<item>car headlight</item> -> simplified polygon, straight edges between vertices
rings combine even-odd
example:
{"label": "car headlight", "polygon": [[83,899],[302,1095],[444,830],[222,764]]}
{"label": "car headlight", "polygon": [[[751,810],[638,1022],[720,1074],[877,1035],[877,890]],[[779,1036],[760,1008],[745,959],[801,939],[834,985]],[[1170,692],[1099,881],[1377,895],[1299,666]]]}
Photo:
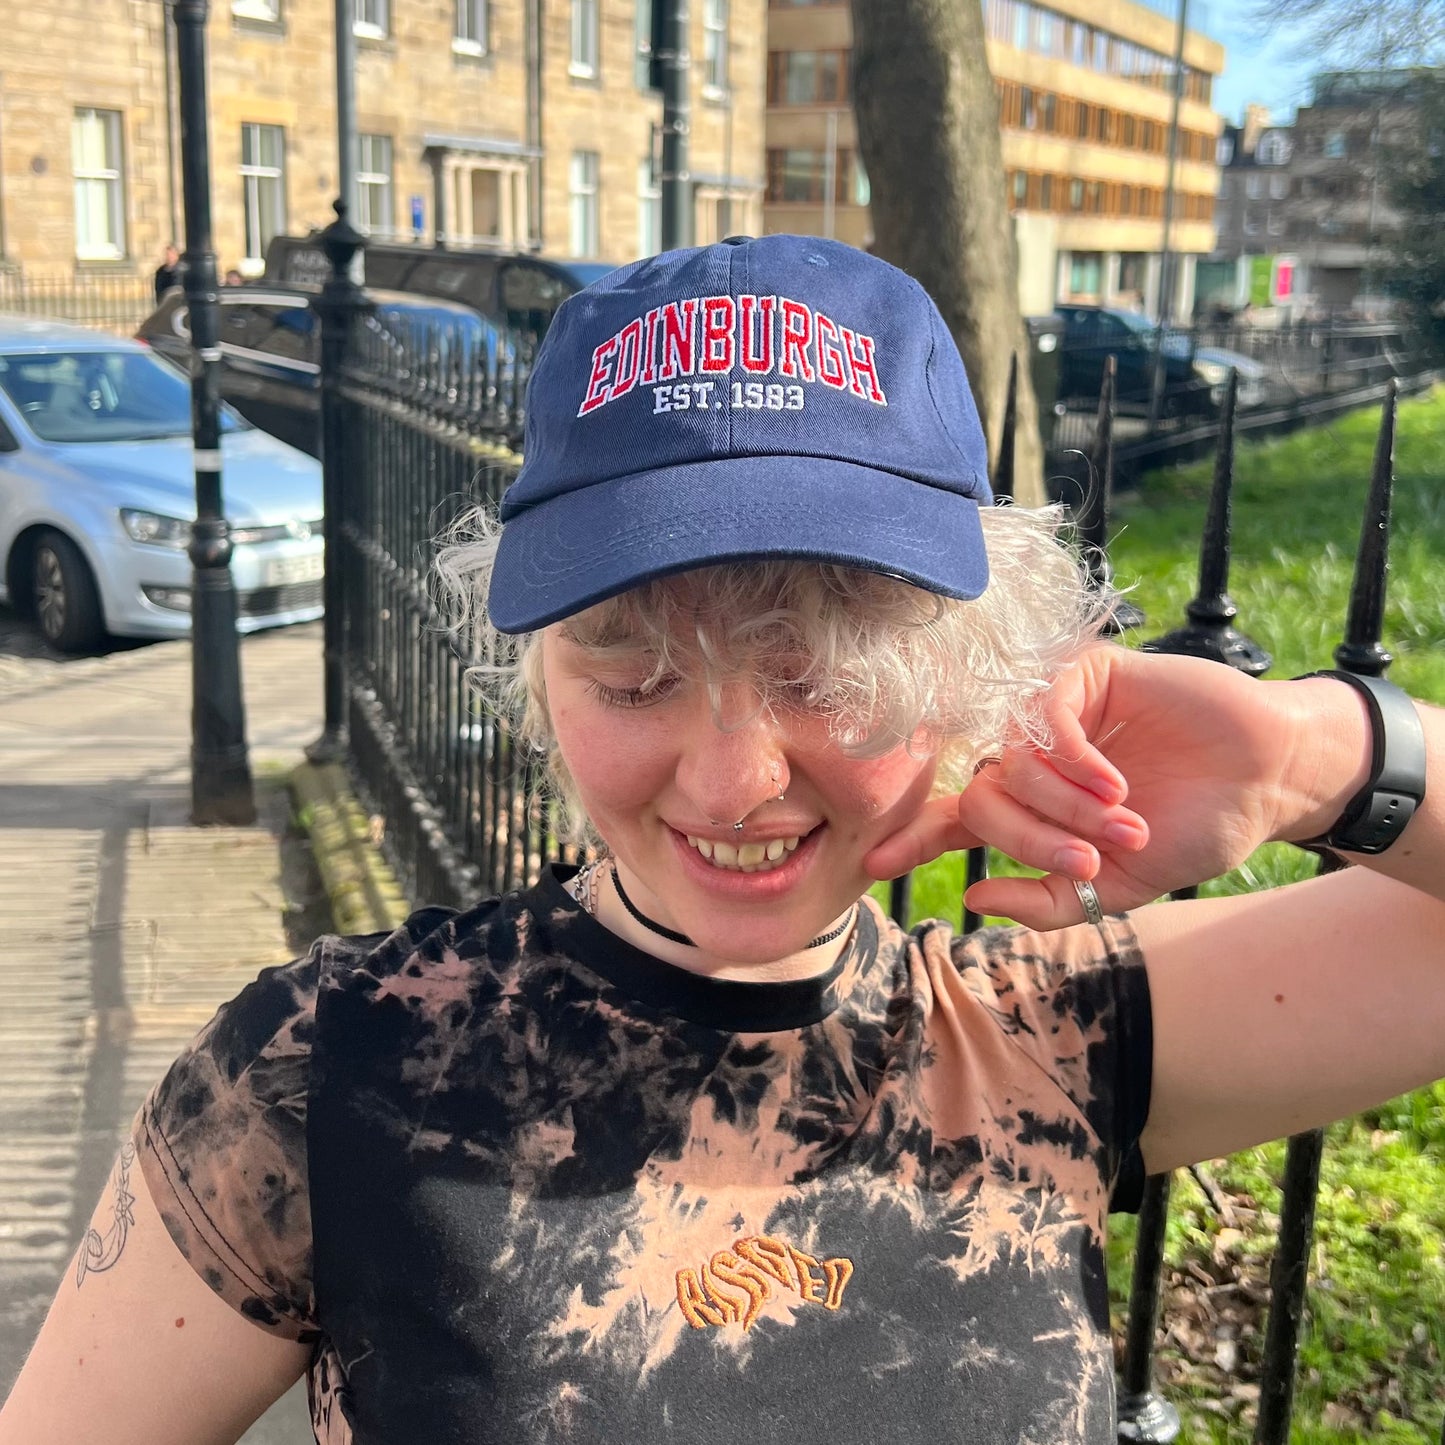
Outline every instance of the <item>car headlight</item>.
{"label": "car headlight", "polygon": [[1209,361],[1195,361],[1194,366],[1195,373],[1206,383],[1211,386],[1221,385],[1227,381],[1230,368],[1221,363]]}
{"label": "car headlight", "polygon": [[190,521],[142,510],[125,508],[120,510],[120,519],[128,535],[136,542],[183,550],[189,545],[192,525]]}

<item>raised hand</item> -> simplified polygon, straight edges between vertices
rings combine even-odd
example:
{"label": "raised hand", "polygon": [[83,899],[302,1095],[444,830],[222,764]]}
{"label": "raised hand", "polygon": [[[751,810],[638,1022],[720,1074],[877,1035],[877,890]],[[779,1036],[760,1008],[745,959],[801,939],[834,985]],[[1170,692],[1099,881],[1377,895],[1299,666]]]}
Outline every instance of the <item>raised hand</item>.
{"label": "raised hand", "polygon": [[[1243,861],[1256,846],[1274,837],[1305,837],[1329,824],[1335,797],[1353,776],[1344,760],[1360,756],[1359,713],[1337,684],[1261,684],[1216,663],[1139,653],[1112,644],[1092,648],[1053,686],[1046,706],[1054,740],[1047,752],[1021,746],[983,769],[963,793],[932,800],[911,822],[871,852],[864,864],[878,877],[893,877],[946,852],[986,842],[1046,873],[1042,880],[993,878],[970,890],[969,906],[1046,929],[1079,922],[1082,913],[1072,880],[1092,880],[1106,911],[1132,908],[1177,888],[1215,876]],[[1326,696],[1329,705],[1320,727],[1310,728],[1311,708]]]}

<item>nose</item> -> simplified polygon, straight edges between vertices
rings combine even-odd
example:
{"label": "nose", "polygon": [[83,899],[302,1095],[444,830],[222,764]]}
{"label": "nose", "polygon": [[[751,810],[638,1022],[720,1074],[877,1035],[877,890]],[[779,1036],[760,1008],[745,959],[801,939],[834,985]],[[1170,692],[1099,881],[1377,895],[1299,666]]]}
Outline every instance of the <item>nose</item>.
{"label": "nose", "polygon": [[676,783],[700,819],[724,825],[742,821],[768,800],[774,800],[787,788],[788,770],[786,737],[780,724],[748,688],[746,697],[737,689],[725,689],[721,708],[704,710],[679,756]]}

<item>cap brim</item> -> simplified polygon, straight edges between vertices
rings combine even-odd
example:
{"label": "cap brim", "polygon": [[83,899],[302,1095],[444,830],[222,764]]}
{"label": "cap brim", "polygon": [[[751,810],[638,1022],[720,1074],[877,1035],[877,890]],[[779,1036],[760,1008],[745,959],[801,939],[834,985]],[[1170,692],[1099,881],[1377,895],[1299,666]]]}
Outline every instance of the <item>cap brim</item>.
{"label": "cap brim", "polygon": [[977,502],[961,494],[889,472],[829,458],[766,455],[711,460],[632,474],[596,483],[526,509],[506,521],[491,580],[488,609],[491,623],[504,634],[534,631],[649,580],[701,566],[740,560],[785,558],[833,563],[896,576],[928,591],[963,600],[979,596],[988,584],[988,568]]}

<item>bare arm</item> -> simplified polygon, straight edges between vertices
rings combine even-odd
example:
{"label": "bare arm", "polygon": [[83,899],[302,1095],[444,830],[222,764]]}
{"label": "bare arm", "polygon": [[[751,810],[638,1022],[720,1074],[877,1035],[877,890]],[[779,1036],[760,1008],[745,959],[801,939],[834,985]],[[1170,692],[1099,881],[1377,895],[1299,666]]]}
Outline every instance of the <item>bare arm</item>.
{"label": "bare arm", "polygon": [[[1001,877],[974,885],[969,904],[1044,929],[1079,923],[1082,909],[1072,879],[1092,878],[1105,911],[1132,909],[1147,963],[1153,1011],[1154,1073],[1150,1119],[1142,1143],[1152,1170],[1205,1158],[1348,1115],[1445,1072],[1445,712],[1416,705],[1427,739],[1427,798],[1391,849],[1337,875],[1247,898],[1141,907],[1169,891],[1223,874],[1268,840],[1299,841],[1329,832],[1369,775],[1372,741],[1367,708],[1353,687],[1332,678],[1260,683],[1214,663],[1105,647],[1092,648],[1055,686],[1051,703],[1056,742],[1048,754],[1018,748],[957,796],[936,800],[871,856],[883,877],[980,840],[1053,871],[1040,879]],[[1049,863],[1050,851],[1063,847],[1068,859]]]}
{"label": "bare arm", "polygon": [[221,1301],[195,1272],[169,1236],[128,1144],[117,1162],[87,1233],[61,1284],[36,1343],[0,1415],[0,1445],[35,1445],[39,1441],[84,1441],[103,1437],[109,1445],[232,1445],[249,1425],[302,1374],[311,1348],[267,1333]]}
{"label": "bare arm", "polygon": [[1445,1074],[1445,904],[1365,868],[1268,892],[1227,899],[1156,905],[1133,915],[1148,969],[1153,1014],[1154,1062],[1150,1114],[1140,1145],[1151,1173],[1223,1154],[1348,1116]]}
{"label": "bare arm", "polygon": [[[1445,1074],[1445,713],[1421,706],[1431,791],[1400,839],[1383,855],[1351,857],[1356,867],[1266,894],[1147,908],[1134,915],[1150,979],[1155,1047],[1151,1116],[1141,1146],[1153,1171],[1220,1154],[1341,1118]],[[1338,681],[1271,685],[1291,747],[1281,789],[1276,837],[1313,837],[1329,827],[1368,774],[1369,728],[1362,701]]]}

